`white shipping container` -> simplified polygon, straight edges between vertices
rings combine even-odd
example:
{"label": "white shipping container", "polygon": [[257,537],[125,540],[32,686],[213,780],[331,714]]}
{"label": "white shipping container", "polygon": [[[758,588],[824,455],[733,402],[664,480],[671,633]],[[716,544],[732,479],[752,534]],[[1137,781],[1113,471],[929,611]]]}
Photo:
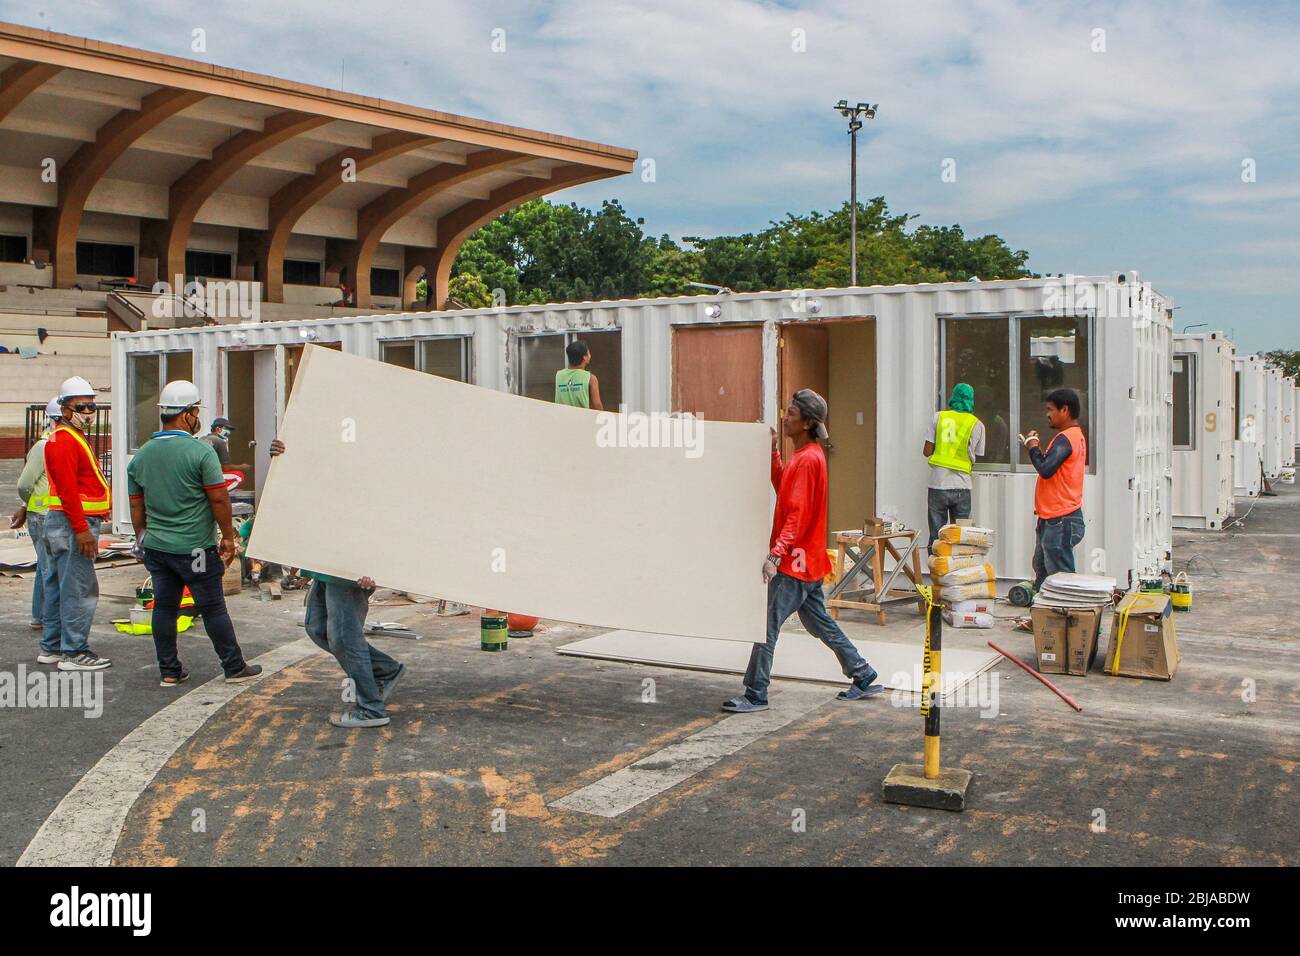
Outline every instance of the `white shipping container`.
{"label": "white shipping container", "polygon": [[1174,527],[1218,530],[1234,513],[1234,447],[1235,391],[1233,345],[1221,331],[1173,337],[1173,431]]}
{"label": "white shipping container", "polygon": [[1284,428],[1283,424],[1284,414],[1282,399],[1283,393],[1283,377],[1280,369],[1269,367],[1265,369],[1264,385],[1265,389],[1265,407],[1262,458],[1265,478],[1271,482],[1277,480],[1281,473],[1283,458]]}
{"label": "white shipping container", "polygon": [[1282,436],[1282,466],[1287,467],[1294,467],[1296,463],[1296,452],[1297,436],[1296,379],[1292,377],[1283,378],[1282,395],[1283,427]]}
{"label": "white shipping container", "polygon": [[[587,339],[608,409],[615,394],[630,412],[703,411],[706,418],[777,422],[796,381],[823,381],[830,408],[831,528],[861,527],[866,516],[893,512],[925,535],[928,468],[920,449],[946,391],[958,379],[972,382],[988,433],[988,450],[973,475],[973,518],[997,530],[994,564],[1002,578],[1032,577],[1035,473],[1014,436],[1031,428],[1048,433],[1041,399],[1053,387],[1072,384],[1082,396],[1090,456],[1083,503],[1088,532],[1076,553],[1080,570],[1114,575],[1122,582],[1169,567],[1172,535],[1171,403],[1171,302],[1131,275],[748,293],[357,317],[115,334],[114,381],[125,383],[133,397],[114,406],[115,434],[126,436],[114,475],[116,528],[129,528],[124,466],[143,431],[159,375],[154,356],[176,352],[178,369],[189,361],[210,415],[242,416],[233,457],[249,434],[255,436],[255,473],[265,473],[267,447],[282,413],[300,347],[309,340],[360,355],[459,377],[479,385],[550,400],[565,341]],[[1056,339],[1049,350],[1033,340]],[[423,357],[434,344],[439,357]]]}
{"label": "white shipping container", "polygon": [[1262,489],[1265,397],[1265,378],[1264,365],[1258,354],[1234,357],[1236,408],[1236,424],[1234,451],[1234,494],[1239,497],[1257,497]]}

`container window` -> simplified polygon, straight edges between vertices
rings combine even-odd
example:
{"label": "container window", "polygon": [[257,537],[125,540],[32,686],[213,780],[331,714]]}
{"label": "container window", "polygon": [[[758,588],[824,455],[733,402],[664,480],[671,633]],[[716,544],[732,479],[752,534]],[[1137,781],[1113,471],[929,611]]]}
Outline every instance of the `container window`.
{"label": "container window", "polygon": [[128,453],[134,454],[160,427],[158,401],[162,385],[173,380],[193,380],[193,352],[187,350],[167,353],[141,353],[128,355],[128,400],[131,408],[128,431]]}
{"label": "container window", "polygon": [[1193,450],[1196,446],[1195,438],[1196,404],[1195,384],[1196,376],[1196,358],[1195,354],[1175,354],[1172,362],[1173,370],[1173,448],[1184,450]]}
{"label": "container window", "polygon": [[1045,419],[1046,396],[1058,388],[1072,388],[1080,396],[1080,423],[1089,441],[1088,471],[1095,472],[1090,409],[1094,380],[1090,318],[1029,316],[960,316],[941,319],[942,356],[940,408],[945,406],[952,387],[961,381],[971,385],[976,395],[974,412],[986,426],[985,453],[974,466],[979,471],[1034,471],[1027,451],[1016,436],[1036,429],[1046,440],[1052,436]]}
{"label": "container window", "polygon": [[415,355],[415,346],[412,342],[381,342],[381,361],[401,367],[414,370],[416,366]]}
{"label": "container window", "polygon": [[1000,317],[963,319],[944,322],[944,386],[941,407],[945,407],[953,386],[960,382],[971,385],[975,394],[974,414],[985,424],[985,452],[976,466],[988,470],[1008,470],[1011,464],[1010,454],[1013,434],[1009,366],[1009,340],[1010,318]]}
{"label": "container window", "polygon": [[555,396],[555,378],[557,371],[566,367],[565,350],[568,338],[562,333],[520,336],[517,341],[518,374],[515,378],[515,390],[517,394],[545,401],[553,401]]}
{"label": "container window", "polygon": [[[1044,448],[1051,435],[1045,412],[1047,397],[1055,389],[1070,388],[1078,394],[1080,402],[1079,423],[1086,437],[1091,435],[1090,418],[1091,372],[1089,360],[1088,320],[1082,318],[1026,317],[1018,319],[1019,418],[1018,433],[1036,430],[1042,435]],[[1017,443],[1020,464],[1032,468],[1028,450]]]}
{"label": "container window", "polygon": [[470,336],[439,336],[428,338],[388,341],[381,342],[381,360],[387,363],[467,383],[472,382],[471,340]]}

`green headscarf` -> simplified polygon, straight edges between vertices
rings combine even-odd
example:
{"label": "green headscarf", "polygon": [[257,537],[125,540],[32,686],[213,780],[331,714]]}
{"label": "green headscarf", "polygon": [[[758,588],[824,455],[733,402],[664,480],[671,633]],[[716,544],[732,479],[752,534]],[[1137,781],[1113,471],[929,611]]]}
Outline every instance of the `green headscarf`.
{"label": "green headscarf", "polygon": [[950,409],[961,412],[972,413],[974,405],[974,389],[967,383],[958,383],[953,388],[948,405]]}

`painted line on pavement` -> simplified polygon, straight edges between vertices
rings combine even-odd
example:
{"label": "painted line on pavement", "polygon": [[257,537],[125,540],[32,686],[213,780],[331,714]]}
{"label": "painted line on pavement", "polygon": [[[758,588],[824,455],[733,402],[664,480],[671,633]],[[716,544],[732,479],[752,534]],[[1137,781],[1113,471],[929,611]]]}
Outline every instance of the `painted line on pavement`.
{"label": "painted line on pavement", "polygon": [[122,739],[87,772],[52,811],[19,858],[16,866],[109,866],[130,808],[176,751],[200,729],[206,721],[237,696],[286,667],[321,651],[309,638],[303,638],[263,654],[251,662],[263,666],[261,678],[229,685],[222,677],[214,678],[150,716]]}
{"label": "painted line on pavement", "polygon": [[828,703],[832,699],[825,693],[787,690],[778,695],[772,695],[770,709],[758,713],[732,715],[705,729],[550,803],[549,807],[613,818],[690,778],[737,751]]}

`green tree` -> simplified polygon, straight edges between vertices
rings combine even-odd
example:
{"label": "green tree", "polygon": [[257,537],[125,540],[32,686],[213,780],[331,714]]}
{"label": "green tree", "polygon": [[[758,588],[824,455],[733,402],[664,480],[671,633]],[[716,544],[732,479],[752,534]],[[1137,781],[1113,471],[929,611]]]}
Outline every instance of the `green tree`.
{"label": "green tree", "polygon": [[487,308],[493,305],[493,297],[491,291],[479,276],[472,273],[467,272],[450,278],[448,285],[448,296],[469,309],[476,309]]}
{"label": "green tree", "polygon": [[1300,350],[1288,350],[1274,349],[1263,354],[1268,364],[1281,369],[1285,377],[1300,377]]}

